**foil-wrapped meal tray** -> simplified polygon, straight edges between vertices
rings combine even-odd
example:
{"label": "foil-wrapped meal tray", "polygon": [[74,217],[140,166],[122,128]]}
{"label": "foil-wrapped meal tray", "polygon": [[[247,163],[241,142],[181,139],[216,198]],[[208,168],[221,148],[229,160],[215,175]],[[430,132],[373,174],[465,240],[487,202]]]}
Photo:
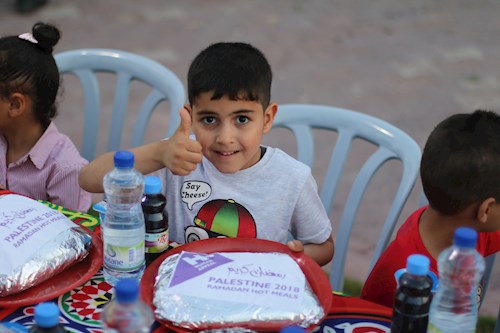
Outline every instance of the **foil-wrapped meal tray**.
{"label": "foil-wrapped meal tray", "polygon": [[183,245],[169,251],[147,268],[141,282],[142,298],[155,309],[155,318],[173,331],[237,332],[268,331],[277,331],[284,326],[297,325],[310,329],[314,327],[324,318],[330,307],[332,297],[331,290],[327,277],[318,265],[303,253],[293,253],[283,244],[257,239],[227,239],[202,240]]}
{"label": "foil-wrapped meal tray", "polygon": [[0,302],[7,296],[22,292],[51,278],[62,271],[85,258],[89,253],[92,243],[92,235],[82,228],[71,221],[59,211],[52,209],[37,201],[22,195],[12,193],[10,194],[0,195],[0,252],[2,256],[0,263]]}
{"label": "foil-wrapped meal tray", "polygon": [[11,274],[0,274],[0,298],[21,292],[40,283],[47,280],[85,258],[88,254],[92,245],[92,236],[79,226],[75,225],[75,227],[63,231],[54,237],[48,242],[36,253],[22,264],[13,270]]}

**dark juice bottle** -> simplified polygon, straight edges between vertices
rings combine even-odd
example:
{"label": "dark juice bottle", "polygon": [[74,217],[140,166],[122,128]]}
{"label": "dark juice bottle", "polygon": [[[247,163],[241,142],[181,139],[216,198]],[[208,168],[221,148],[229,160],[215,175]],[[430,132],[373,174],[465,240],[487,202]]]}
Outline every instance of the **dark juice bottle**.
{"label": "dark juice bottle", "polygon": [[428,258],[422,255],[417,254],[408,256],[407,263],[406,272],[401,275],[398,281],[398,286],[395,296],[391,329],[391,333],[426,333],[427,329],[430,305],[432,297],[432,288],[433,282],[430,276],[428,275],[430,262]]}
{"label": "dark juice bottle", "polygon": [[160,178],[156,176],[146,176],[144,182],[144,195],[141,203],[144,216],[146,233],[145,238],[145,256],[146,266],[147,266],[168,249],[168,217],[165,211],[166,201],[165,196],[161,193],[162,189],[162,183]]}

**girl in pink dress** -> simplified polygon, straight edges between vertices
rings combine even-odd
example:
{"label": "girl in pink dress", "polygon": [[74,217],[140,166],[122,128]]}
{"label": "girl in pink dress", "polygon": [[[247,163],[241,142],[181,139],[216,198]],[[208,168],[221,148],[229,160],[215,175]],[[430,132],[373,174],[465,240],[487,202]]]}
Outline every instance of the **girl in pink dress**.
{"label": "girl in pink dress", "polygon": [[42,23],[36,23],[30,33],[0,38],[0,186],[23,195],[52,202],[70,209],[86,212],[91,205],[91,195],[79,187],[78,181],[79,170],[88,162],[81,157],[71,140],[65,135],[59,132],[52,120],[56,114],[56,98],[59,87],[60,75],[52,53],[54,47],[60,39],[60,32],[56,27]]}

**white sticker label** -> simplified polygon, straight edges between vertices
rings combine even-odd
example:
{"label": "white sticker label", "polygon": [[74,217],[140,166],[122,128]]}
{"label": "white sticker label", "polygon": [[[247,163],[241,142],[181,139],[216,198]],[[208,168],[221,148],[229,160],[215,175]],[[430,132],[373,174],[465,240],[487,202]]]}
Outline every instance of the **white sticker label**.
{"label": "white sticker label", "polygon": [[0,196],[0,253],[2,253],[2,259],[0,262],[0,274],[9,274],[18,267],[22,265],[42,248],[46,242],[55,238],[58,234],[75,226],[75,224],[60,212],[50,208],[43,204],[34,200],[20,195],[12,194]]}
{"label": "white sticker label", "polygon": [[203,297],[219,301],[232,301],[244,299],[247,303],[291,311],[300,311],[303,303],[301,298],[306,297],[305,289],[306,279],[298,264],[289,255],[272,253],[220,253],[206,254],[186,252],[182,252],[179,258],[169,285],[167,294],[198,296],[203,291]]}

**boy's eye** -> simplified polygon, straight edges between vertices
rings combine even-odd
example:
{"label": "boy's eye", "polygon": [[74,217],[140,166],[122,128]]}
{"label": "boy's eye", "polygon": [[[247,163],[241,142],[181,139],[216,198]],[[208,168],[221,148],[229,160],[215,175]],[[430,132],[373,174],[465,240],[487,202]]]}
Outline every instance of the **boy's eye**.
{"label": "boy's eye", "polygon": [[236,118],[236,122],[239,124],[244,124],[248,122],[249,120],[250,119],[246,116],[239,116]]}
{"label": "boy's eye", "polygon": [[204,117],[202,120],[203,123],[206,124],[211,125],[209,124],[214,124],[216,121],[215,117]]}

